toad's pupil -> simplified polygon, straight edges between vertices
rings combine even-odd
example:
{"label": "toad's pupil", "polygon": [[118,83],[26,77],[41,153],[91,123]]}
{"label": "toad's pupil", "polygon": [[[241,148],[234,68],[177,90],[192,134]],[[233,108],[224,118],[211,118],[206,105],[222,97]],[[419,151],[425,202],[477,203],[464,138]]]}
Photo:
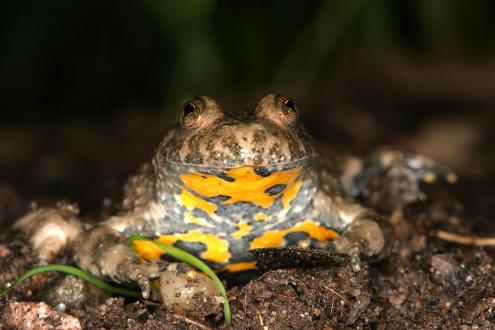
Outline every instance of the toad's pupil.
{"label": "toad's pupil", "polygon": [[291,101],[293,100],[287,100],[285,104],[287,108],[289,108],[293,110],[295,110],[295,104]]}
{"label": "toad's pupil", "polygon": [[186,116],[194,112],[195,110],[195,106],[190,103],[189,103],[185,105],[183,109],[183,115]]}

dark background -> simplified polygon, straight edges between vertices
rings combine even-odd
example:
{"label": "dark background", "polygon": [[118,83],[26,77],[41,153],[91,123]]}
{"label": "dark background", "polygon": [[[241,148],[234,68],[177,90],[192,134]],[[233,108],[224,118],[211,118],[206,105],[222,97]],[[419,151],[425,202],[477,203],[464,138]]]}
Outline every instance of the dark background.
{"label": "dark background", "polygon": [[493,193],[485,193],[493,184],[493,109],[495,102],[495,2],[486,0],[464,1],[447,0],[245,1],[153,1],[0,1],[0,211],[8,222],[25,209],[28,201],[51,202],[62,197],[79,202],[84,214],[96,214],[103,204],[111,208],[109,201],[118,199],[122,182],[142,162],[148,160],[161,137],[176,120],[180,104],[193,95],[204,94],[213,96],[227,107],[252,107],[260,97],[272,90],[291,95],[303,110],[303,121],[320,142],[341,150],[365,153],[382,144],[395,144],[431,155],[455,169],[469,182],[464,193],[483,205],[492,203]]}

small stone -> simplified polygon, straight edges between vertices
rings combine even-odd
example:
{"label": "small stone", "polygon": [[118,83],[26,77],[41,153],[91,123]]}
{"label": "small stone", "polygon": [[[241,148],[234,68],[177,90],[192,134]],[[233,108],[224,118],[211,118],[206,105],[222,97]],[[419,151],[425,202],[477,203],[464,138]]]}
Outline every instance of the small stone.
{"label": "small stone", "polygon": [[448,276],[454,274],[460,270],[460,268],[455,260],[452,255],[448,254],[436,254],[431,257],[430,263],[432,270],[443,276]]}
{"label": "small stone", "polygon": [[161,273],[160,282],[160,290],[163,302],[166,308],[171,311],[180,315],[203,318],[209,315],[219,315],[222,310],[222,304],[223,300],[218,289],[212,280],[207,276],[185,265],[181,265],[175,269],[168,269]]}
{"label": "small stone", "polygon": [[109,295],[102,290],[92,285],[78,277],[70,275],[67,275],[57,282],[52,289],[47,292],[43,297],[46,302],[58,309],[62,305],[66,308],[70,309],[79,308],[92,303],[96,303],[104,301]]}
{"label": "small stone", "polygon": [[9,255],[10,255],[10,251],[4,244],[0,244],[0,258],[5,257]]}
{"label": "small stone", "polygon": [[322,313],[321,309],[317,308],[315,309],[313,314],[317,317],[319,317]]}
{"label": "small stone", "polygon": [[78,319],[70,315],[53,310],[50,306],[45,303],[25,302],[9,302],[1,316],[1,318],[10,326],[17,329],[38,329],[42,330],[55,329],[82,329],[81,325]]}
{"label": "small stone", "polygon": [[400,309],[401,306],[406,299],[407,298],[406,294],[394,294],[389,297],[388,298],[389,303],[396,309]]}
{"label": "small stone", "polygon": [[55,310],[56,310],[60,312],[65,312],[67,307],[66,306],[64,303],[59,303],[55,306]]}

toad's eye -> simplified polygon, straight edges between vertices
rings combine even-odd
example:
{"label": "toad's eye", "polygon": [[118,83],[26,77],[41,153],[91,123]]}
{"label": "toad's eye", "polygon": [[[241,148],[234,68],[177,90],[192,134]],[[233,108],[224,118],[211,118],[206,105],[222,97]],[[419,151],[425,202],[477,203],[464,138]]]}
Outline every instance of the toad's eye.
{"label": "toad's eye", "polygon": [[294,111],[297,111],[295,105],[291,99],[289,99],[285,101],[285,107]]}
{"label": "toad's eye", "polygon": [[185,117],[193,113],[196,109],[195,105],[191,103],[186,103],[188,104],[185,104],[182,110],[182,116]]}
{"label": "toad's eye", "polygon": [[282,119],[286,125],[292,126],[296,124],[297,123],[299,114],[298,109],[294,102],[290,99],[286,99],[284,103],[285,107],[284,112],[284,118]]}
{"label": "toad's eye", "polygon": [[294,126],[298,123],[299,111],[295,103],[291,99],[286,96],[278,94],[270,94],[266,96],[259,102],[255,112],[257,117],[267,119],[279,125],[284,126]]}
{"label": "toad's eye", "polygon": [[192,129],[201,127],[205,127],[209,125],[223,116],[223,112],[217,102],[209,97],[204,96],[195,98],[189,101],[182,106],[180,114],[180,122],[181,126],[188,129]]}
{"label": "toad's eye", "polygon": [[201,123],[199,123],[201,108],[199,105],[193,104],[195,103],[194,101],[190,101],[183,106],[182,109],[180,117],[180,122],[183,127],[188,128],[192,128],[196,127]]}

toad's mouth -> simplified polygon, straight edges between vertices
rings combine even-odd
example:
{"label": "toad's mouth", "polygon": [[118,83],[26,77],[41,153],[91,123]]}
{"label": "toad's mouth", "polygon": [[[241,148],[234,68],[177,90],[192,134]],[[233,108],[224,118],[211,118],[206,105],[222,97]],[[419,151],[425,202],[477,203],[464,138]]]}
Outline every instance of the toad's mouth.
{"label": "toad's mouth", "polygon": [[305,155],[301,157],[281,160],[269,161],[258,161],[254,158],[249,159],[242,161],[231,161],[227,160],[208,162],[193,162],[175,161],[167,158],[166,161],[169,165],[190,167],[207,168],[222,170],[228,170],[245,167],[250,167],[261,170],[263,169],[278,168],[302,166],[311,164],[318,155],[317,153],[310,153],[312,154]]}

